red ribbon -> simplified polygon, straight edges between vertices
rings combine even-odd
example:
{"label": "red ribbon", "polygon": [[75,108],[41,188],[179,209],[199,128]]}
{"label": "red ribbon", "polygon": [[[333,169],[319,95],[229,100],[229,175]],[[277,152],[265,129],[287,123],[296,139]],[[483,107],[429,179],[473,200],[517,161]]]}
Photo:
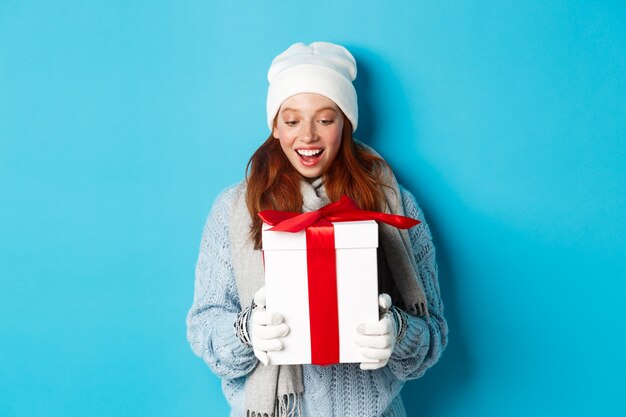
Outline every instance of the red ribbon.
{"label": "red ribbon", "polygon": [[258,213],[262,220],[273,227],[269,230],[295,233],[306,229],[307,262],[311,348],[311,363],[321,365],[335,364],[339,362],[339,327],[337,295],[336,258],[333,222],[377,220],[401,229],[407,229],[421,222],[407,217],[359,209],[355,202],[346,196],[342,196],[338,201],[327,205],[316,211],[305,213],[298,213],[267,210]]}

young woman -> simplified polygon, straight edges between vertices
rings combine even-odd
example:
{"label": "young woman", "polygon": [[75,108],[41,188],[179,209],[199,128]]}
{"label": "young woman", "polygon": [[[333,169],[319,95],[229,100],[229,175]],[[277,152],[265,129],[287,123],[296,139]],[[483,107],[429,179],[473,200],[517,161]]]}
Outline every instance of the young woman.
{"label": "young woman", "polygon": [[[352,139],[358,123],[357,97],[352,82],[356,76],[356,61],[344,47],[317,41],[309,45],[295,44],[274,59],[268,72],[267,121],[271,134],[249,161],[246,180],[222,192],[217,198],[205,224],[197,265],[194,301],[187,318],[188,338],[193,349],[223,381],[223,391],[232,408],[231,416],[406,416],[399,392],[406,380],[420,377],[437,361],[447,342],[447,328],[440,296],[432,238],[421,211],[412,195],[398,184],[389,166],[370,148]],[[363,209],[408,216],[420,220],[420,224],[408,230],[400,230],[383,224],[379,225],[379,304],[383,313],[379,322],[360,324],[356,341],[365,356],[378,361],[359,364],[315,365],[271,365],[266,351],[282,349],[281,339],[290,331],[280,314],[267,312],[264,307],[263,266],[260,248],[262,222],[256,213],[268,209],[296,212],[314,211],[346,194]]]}

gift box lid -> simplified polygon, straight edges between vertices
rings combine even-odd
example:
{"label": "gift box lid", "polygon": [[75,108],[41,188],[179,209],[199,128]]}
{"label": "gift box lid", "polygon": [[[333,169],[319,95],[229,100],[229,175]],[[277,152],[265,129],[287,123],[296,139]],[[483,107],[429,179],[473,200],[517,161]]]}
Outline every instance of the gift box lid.
{"label": "gift box lid", "polygon": [[[335,244],[336,249],[378,248],[378,224],[373,220],[359,221],[334,222]],[[306,250],[306,232],[304,231],[294,233],[290,232],[279,232],[267,230],[273,226],[264,223],[262,229],[262,248],[264,251],[271,250]]]}

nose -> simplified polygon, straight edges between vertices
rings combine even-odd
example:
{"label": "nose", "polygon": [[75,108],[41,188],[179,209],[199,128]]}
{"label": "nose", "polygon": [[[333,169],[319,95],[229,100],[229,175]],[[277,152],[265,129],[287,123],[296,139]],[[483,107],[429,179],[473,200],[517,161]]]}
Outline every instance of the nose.
{"label": "nose", "polygon": [[303,123],[302,127],[301,136],[302,140],[305,142],[312,142],[316,140],[317,140],[316,127],[314,122],[309,122],[311,123]]}

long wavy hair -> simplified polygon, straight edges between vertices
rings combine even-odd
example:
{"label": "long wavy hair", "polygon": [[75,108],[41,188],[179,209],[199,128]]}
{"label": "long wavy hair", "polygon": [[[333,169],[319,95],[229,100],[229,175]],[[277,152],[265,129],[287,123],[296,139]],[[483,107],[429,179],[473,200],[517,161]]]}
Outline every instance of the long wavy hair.
{"label": "long wavy hair", "polygon": [[[256,213],[268,209],[301,213],[303,200],[300,190],[300,183],[303,178],[292,165],[282,150],[278,140],[271,134],[268,138],[253,154],[246,167],[246,179],[247,183],[246,202],[252,221],[250,235],[254,242],[255,249],[261,248],[261,235],[262,221]],[[323,175],[323,180],[326,192],[331,201],[336,201],[344,194],[352,198],[361,209],[378,211],[382,209],[384,198],[382,187],[386,186],[381,179],[382,168],[387,166],[385,161],[367,150],[353,139],[351,122],[343,115],[344,122],[340,147],[335,159]]]}

